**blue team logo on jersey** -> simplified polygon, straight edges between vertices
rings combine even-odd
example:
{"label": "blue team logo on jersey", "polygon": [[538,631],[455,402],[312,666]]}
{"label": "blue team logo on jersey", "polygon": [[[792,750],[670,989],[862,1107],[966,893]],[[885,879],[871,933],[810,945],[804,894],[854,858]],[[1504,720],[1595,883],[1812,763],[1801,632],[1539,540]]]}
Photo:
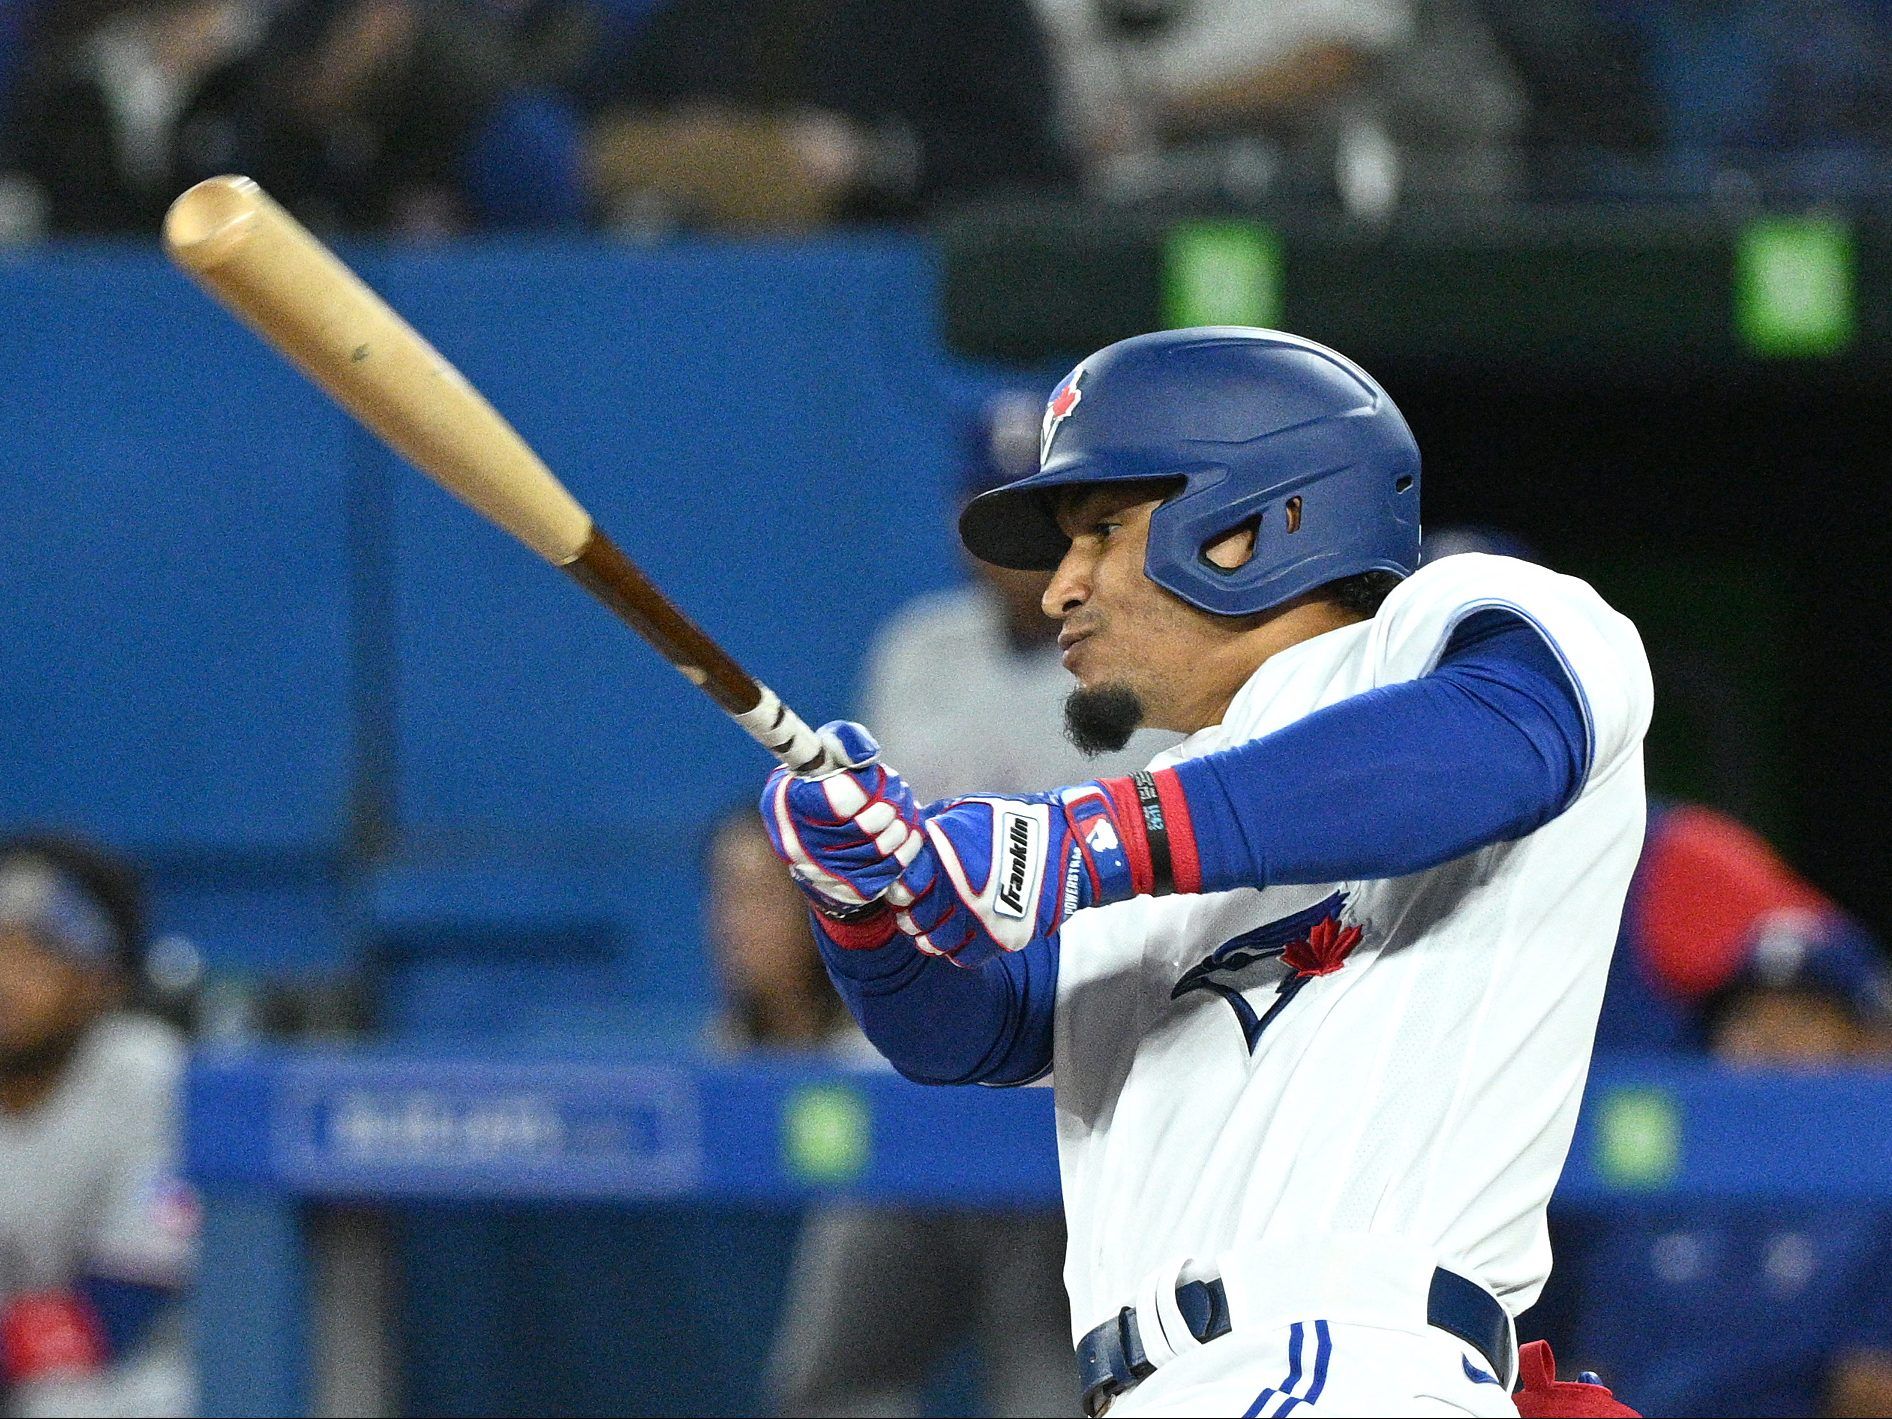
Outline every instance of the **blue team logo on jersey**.
{"label": "blue team logo on jersey", "polygon": [[[1263,1032],[1309,981],[1340,970],[1363,936],[1362,927],[1344,923],[1347,895],[1337,891],[1324,900],[1291,915],[1263,924],[1227,941],[1180,977],[1172,991],[1172,1001],[1198,989],[1220,994],[1233,1009],[1252,1055]],[[1281,960],[1290,970],[1277,985],[1277,996],[1265,1013],[1258,1013],[1242,993],[1241,985],[1233,979],[1259,962]]]}

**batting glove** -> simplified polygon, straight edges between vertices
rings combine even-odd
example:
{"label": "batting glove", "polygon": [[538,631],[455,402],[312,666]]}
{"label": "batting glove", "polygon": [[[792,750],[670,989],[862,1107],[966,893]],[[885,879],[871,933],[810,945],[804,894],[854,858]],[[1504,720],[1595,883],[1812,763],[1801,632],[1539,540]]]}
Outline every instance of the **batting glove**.
{"label": "batting glove", "polygon": [[926,849],[903,874],[892,898],[897,926],[921,951],[946,958],[961,966],[975,966],[999,952],[1015,952],[1055,934],[1073,911],[1126,899],[1150,888],[1147,872],[1140,881],[1136,862],[1145,837],[1140,823],[1124,821],[1119,803],[1105,783],[1091,782],[1052,793],[1026,796],[970,796],[933,805],[923,815]]}
{"label": "batting glove", "polygon": [[821,779],[802,779],[779,767],[770,775],[762,795],[760,809],[772,845],[817,911],[830,918],[847,919],[882,901],[924,848],[919,812],[906,781],[878,762],[879,746],[864,726],[839,720],[823,726],[821,732],[847,770]]}

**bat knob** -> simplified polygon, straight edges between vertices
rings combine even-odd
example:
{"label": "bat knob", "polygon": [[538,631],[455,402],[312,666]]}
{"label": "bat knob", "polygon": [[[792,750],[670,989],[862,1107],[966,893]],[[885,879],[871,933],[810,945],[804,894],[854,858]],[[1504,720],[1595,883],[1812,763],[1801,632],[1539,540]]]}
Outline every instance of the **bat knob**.
{"label": "bat knob", "polygon": [[207,179],[191,187],[172,203],[163,222],[163,236],[166,247],[179,263],[193,270],[207,270],[216,266],[247,239],[258,213],[268,200],[256,183],[247,177],[228,175]]}

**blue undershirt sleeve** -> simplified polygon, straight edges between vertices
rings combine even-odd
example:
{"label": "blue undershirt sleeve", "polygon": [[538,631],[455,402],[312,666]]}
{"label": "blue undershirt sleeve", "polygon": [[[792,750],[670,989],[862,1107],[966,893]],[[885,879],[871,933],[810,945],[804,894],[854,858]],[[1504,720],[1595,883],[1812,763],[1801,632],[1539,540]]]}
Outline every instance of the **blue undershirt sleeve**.
{"label": "blue undershirt sleeve", "polygon": [[1246,744],[1175,766],[1187,802],[1206,892],[1246,886],[1390,878],[1429,868],[1490,844],[1522,837],[1562,812],[1582,788],[1593,754],[1582,695],[1557,651],[1534,624],[1514,611],[1496,608],[1476,612],[1456,627],[1436,668],[1421,678],[1356,695]]}
{"label": "blue undershirt sleeve", "polygon": [[81,1280],[77,1289],[93,1308],[105,1336],[111,1360],[123,1359],[141,1341],[163,1309],[178,1297],[179,1292],[171,1288],[101,1276],[88,1276]]}
{"label": "blue undershirt sleeve", "polygon": [[1058,969],[1058,938],[1034,941],[1023,951],[999,956],[974,969],[964,969],[918,951],[903,935],[874,950],[844,950],[830,939],[815,917],[816,933],[823,961],[838,992],[869,1039],[902,1075],[922,1084],[1024,1084],[1041,1077],[1051,1068],[1053,1007]]}

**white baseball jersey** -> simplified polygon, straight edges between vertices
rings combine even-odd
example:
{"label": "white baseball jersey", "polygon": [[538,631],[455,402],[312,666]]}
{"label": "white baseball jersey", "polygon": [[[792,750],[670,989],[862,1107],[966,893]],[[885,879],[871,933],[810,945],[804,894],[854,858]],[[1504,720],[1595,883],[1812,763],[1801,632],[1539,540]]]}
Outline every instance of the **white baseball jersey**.
{"label": "white baseball jersey", "polygon": [[[1550,1268],[1544,1212],[1570,1146],[1622,904],[1640,851],[1645,815],[1641,744],[1653,704],[1649,672],[1636,630],[1581,581],[1514,559],[1465,554],[1428,565],[1397,587],[1374,619],[1305,641],[1266,661],[1239,691],[1224,720],[1155,758],[1157,768],[1262,737],[1353,694],[1423,676],[1437,663],[1455,626],[1476,610],[1510,607],[1537,624],[1580,688],[1593,752],[1588,776],[1568,809],[1531,834],[1406,877],[1133,900],[1076,914],[1063,928],[1053,1056],[1062,1175],[1070,1237],[1066,1275],[1078,1337],[1149,1291],[1151,1276],[1224,1274],[1238,1326],[1245,1316],[1236,1293],[1255,1297],[1297,1278],[1241,1275],[1240,1257],[1326,1241],[1307,1254],[1331,1257],[1420,1256],[1485,1284],[1515,1317],[1537,1298]],[[1343,963],[1283,994],[1282,948],[1296,940]]]}
{"label": "white baseball jersey", "polygon": [[[91,1276],[172,1287],[186,1284],[194,1261],[197,1213],[194,1198],[176,1174],[178,1092],[187,1049],[179,1033],[154,1018],[125,1014],[102,1018],[82,1040],[50,1095],[28,1113],[0,1116],[0,1302],[28,1292],[66,1289]],[[195,1399],[182,1315],[175,1311],[160,1317],[139,1347],[106,1375],[79,1380],[49,1380],[6,1397],[12,1412],[23,1414],[190,1413]]]}

